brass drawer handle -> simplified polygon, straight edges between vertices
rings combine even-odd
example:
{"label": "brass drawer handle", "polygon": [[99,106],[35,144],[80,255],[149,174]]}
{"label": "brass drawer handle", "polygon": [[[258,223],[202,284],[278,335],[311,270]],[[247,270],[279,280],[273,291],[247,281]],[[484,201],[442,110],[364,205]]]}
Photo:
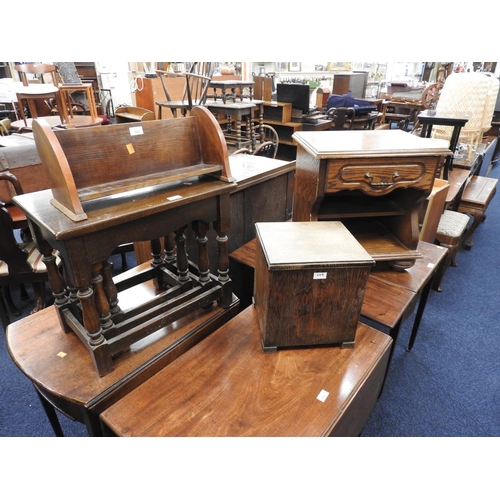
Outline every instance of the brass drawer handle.
{"label": "brass drawer handle", "polygon": [[[390,186],[394,185],[395,181],[400,177],[400,175],[397,171],[392,174],[393,182],[379,182],[377,183],[373,182],[369,182],[370,186],[378,187],[383,186]],[[367,171],[364,175],[366,179],[373,179],[373,176],[368,172]]]}

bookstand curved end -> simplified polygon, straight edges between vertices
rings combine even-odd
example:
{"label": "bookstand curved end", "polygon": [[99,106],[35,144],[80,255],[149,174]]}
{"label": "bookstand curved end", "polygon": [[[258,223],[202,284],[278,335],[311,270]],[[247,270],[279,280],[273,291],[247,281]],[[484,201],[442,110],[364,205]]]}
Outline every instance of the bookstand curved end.
{"label": "bookstand curved end", "polygon": [[74,178],[64,152],[54,132],[48,123],[42,119],[35,119],[33,122],[33,132],[35,141],[41,162],[44,166],[51,188],[53,196],[52,204],[72,220],[77,221],[83,220],[87,218],[80,201]]}
{"label": "bookstand curved end", "polygon": [[227,145],[221,128],[215,117],[206,107],[196,106],[191,111],[191,115],[196,116],[198,120],[198,124],[201,143],[203,144],[203,158],[206,163],[213,164],[220,164],[222,169],[218,177],[225,182],[234,182],[235,180],[231,173]]}

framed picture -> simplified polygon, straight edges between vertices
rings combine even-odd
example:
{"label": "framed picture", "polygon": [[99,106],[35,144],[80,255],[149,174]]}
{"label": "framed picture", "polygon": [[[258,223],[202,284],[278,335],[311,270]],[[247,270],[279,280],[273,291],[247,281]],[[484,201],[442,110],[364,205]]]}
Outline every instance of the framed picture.
{"label": "framed picture", "polygon": [[277,71],[283,72],[281,71],[287,71],[288,67],[288,66],[287,62],[277,62],[275,68],[276,66]]}
{"label": "framed picture", "polygon": [[351,71],[351,63],[349,62],[329,62],[328,65],[328,70],[333,72],[338,71]]}
{"label": "framed picture", "polygon": [[289,71],[294,72],[299,72],[301,69],[301,63],[299,62],[290,62],[289,65]]}

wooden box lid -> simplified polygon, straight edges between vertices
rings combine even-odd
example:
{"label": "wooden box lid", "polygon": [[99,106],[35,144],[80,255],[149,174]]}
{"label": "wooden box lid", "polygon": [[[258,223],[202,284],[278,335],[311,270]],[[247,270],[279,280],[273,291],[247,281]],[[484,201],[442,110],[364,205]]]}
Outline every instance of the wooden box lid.
{"label": "wooden box lid", "polygon": [[268,222],[256,223],[257,238],[261,245],[266,259],[267,265],[270,270],[326,268],[350,265],[374,265],[375,261],[340,221],[315,221],[313,222]]}

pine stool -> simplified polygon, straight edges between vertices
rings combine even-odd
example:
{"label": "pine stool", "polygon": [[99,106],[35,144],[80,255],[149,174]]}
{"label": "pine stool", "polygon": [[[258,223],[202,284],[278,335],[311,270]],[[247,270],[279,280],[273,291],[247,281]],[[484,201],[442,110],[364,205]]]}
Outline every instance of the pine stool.
{"label": "pine stool", "polygon": [[467,233],[466,239],[464,243],[464,247],[469,250],[473,247],[472,236],[477,227],[484,221],[486,217],[485,213],[488,206],[496,192],[496,187],[498,179],[479,176],[473,176],[465,188],[458,207],[458,211],[462,213],[467,213],[473,216],[474,220]]}
{"label": "pine stool", "polygon": [[436,239],[440,245],[448,249],[448,253],[442,264],[441,268],[437,273],[435,282],[433,288],[441,292],[441,282],[445,272],[450,265],[457,267],[456,256],[460,244],[467,230],[469,222],[469,218],[466,214],[449,210],[445,210],[442,215],[439,222],[436,234]]}

